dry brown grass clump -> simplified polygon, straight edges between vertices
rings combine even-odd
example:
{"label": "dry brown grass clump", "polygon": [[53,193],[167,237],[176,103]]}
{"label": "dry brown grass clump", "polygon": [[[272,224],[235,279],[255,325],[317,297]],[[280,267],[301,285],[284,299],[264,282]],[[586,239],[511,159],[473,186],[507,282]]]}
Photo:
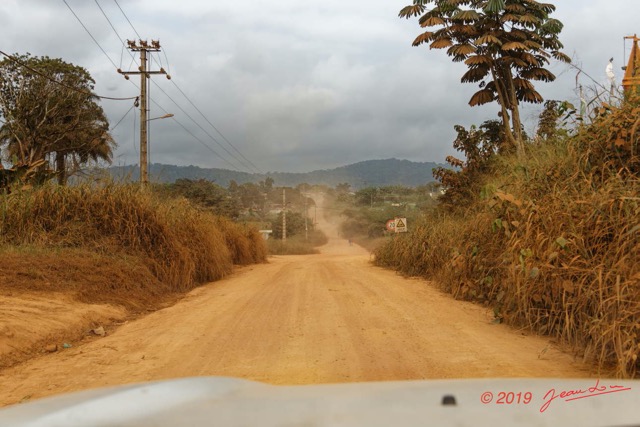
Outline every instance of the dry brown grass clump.
{"label": "dry brown grass clump", "polygon": [[614,368],[619,377],[635,378],[640,370],[640,179],[637,132],[638,110],[628,104],[619,110],[612,109],[571,140],[532,148],[527,160],[503,159],[500,175],[494,176],[465,215],[452,216],[443,213],[426,218],[409,236],[399,236],[376,252],[376,263],[410,274],[436,279],[457,297],[491,304],[498,319],[558,337],[581,351],[587,359],[596,361],[601,368]]}
{"label": "dry brown grass clump", "polygon": [[[0,244],[15,246],[33,246],[43,248],[80,248],[100,254],[122,254],[139,258],[155,277],[174,291],[185,291],[201,283],[220,279],[231,272],[234,261],[241,263],[264,261],[266,247],[249,232],[240,233],[236,224],[223,221],[208,213],[197,210],[184,200],[167,200],[158,198],[151,192],[135,186],[110,185],[102,186],[59,187],[51,185],[31,190],[18,191],[0,198]],[[238,256],[235,247],[248,246],[250,257]]]}
{"label": "dry brown grass clump", "polygon": [[76,248],[51,250],[46,248],[24,247],[0,247],[0,256],[2,260],[0,267],[0,293],[10,295],[16,292],[44,293],[48,296],[58,292],[72,295],[75,300],[91,304],[116,304],[124,307],[131,313],[144,312],[157,307],[172,299],[176,294],[169,286],[159,281],[146,266],[141,264],[137,258],[124,256],[114,256],[92,252]]}
{"label": "dry brown grass clump", "polygon": [[237,224],[226,218],[217,216],[216,221],[220,230],[222,230],[223,236],[228,247],[234,264],[241,265],[246,265],[265,262],[267,255],[267,247],[262,236],[256,228],[241,224]]}

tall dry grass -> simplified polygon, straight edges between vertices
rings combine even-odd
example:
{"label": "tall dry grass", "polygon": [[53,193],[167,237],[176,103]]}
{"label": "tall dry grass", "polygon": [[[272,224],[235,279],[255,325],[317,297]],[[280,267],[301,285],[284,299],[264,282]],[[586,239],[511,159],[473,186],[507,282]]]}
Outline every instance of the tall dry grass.
{"label": "tall dry grass", "polygon": [[263,262],[265,261],[268,253],[267,246],[262,236],[256,228],[243,224],[238,224],[224,217],[217,217],[215,221],[222,233],[234,264],[241,265],[246,265]]}
{"label": "tall dry grass", "polygon": [[[529,327],[535,331],[555,336],[574,347],[604,370],[614,369],[618,377],[635,378],[640,370],[640,210],[640,178],[634,166],[638,164],[638,138],[633,139],[628,153],[606,138],[592,128],[597,122],[573,139],[532,147],[525,161],[512,158],[501,158],[498,175],[492,177],[465,214],[454,216],[441,212],[424,218],[409,235],[397,237],[376,251],[376,263],[405,273],[434,279],[456,297],[483,302],[493,307],[496,317],[510,324]],[[638,120],[625,109],[619,116],[631,118],[628,129]],[[604,116],[604,126],[616,121],[614,117]]]}
{"label": "tall dry grass", "polygon": [[184,200],[166,200],[136,185],[120,185],[111,184],[103,186],[62,187],[49,185],[35,189],[19,191],[0,197],[0,244],[60,248],[83,248],[100,253],[121,253],[137,256],[159,280],[176,291],[188,290],[201,283],[219,279],[230,273],[234,263],[245,264],[265,261],[267,249],[255,232],[197,209]]}

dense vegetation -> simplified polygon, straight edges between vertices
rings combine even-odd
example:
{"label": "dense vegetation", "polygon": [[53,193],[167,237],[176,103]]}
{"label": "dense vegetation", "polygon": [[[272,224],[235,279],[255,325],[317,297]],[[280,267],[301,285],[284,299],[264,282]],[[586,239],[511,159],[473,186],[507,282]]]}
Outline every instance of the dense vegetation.
{"label": "dense vegetation", "polygon": [[[203,179],[197,180],[181,179],[172,184],[154,184],[154,191],[170,198],[185,198],[199,208],[263,230],[271,230],[268,246],[270,254],[300,254],[317,253],[316,247],[326,243],[327,239],[322,232],[315,227],[316,204],[308,192],[319,191],[319,188],[303,184],[293,188],[274,187],[274,179],[268,178],[256,184],[248,183],[240,185],[233,180],[226,189],[212,182]],[[280,242],[283,238],[283,214],[282,204],[286,200],[286,228],[287,242]],[[286,198],[282,200],[284,191]],[[310,215],[314,211],[314,218]]]}
{"label": "dense vegetation", "polygon": [[[0,275],[3,290],[26,288],[31,291],[70,292],[82,300],[120,303],[130,309],[153,306],[167,295],[186,291],[199,284],[219,279],[230,273],[233,265],[263,262],[266,258],[266,245],[256,228],[232,222],[234,208],[222,192],[213,193],[206,185],[187,185],[156,191],[136,185],[115,185],[103,182],[66,186],[68,177],[89,163],[111,160],[115,143],[109,132],[109,124],[96,96],[92,92],[95,82],[85,69],[59,59],[3,54],[5,58],[0,63],[0,249],[3,256]],[[175,195],[182,192],[193,202]]]}
{"label": "dense vegetation", "polygon": [[[492,307],[498,320],[555,336],[579,349],[587,359],[594,359],[603,367],[613,367],[621,377],[634,377],[640,367],[640,317],[640,169],[638,125],[640,106],[637,100],[623,103],[620,107],[604,106],[595,111],[591,123],[566,128],[556,125],[563,107],[562,103],[548,103],[537,138],[526,146],[526,156],[520,157],[489,150],[482,156],[471,146],[486,143],[484,129],[472,129],[460,135],[460,149],[468,156],[460,171],[443,175],[448,189],[438,210],[424,217],[410,234],[397,236],[376,252],[376,263],[405,273],[433,279],[456,297],[482,302]],[[555,126],[549,127],[549,117]]]}
{"label": "dense vegetation", "polygon": [[352,192],[349,185],[345,183],[339,185],[333,190],[327,192],[334,215],[338,215],[342,218],[340,228],[341,235],[345,238],[357,241],[360,245],[370,248],[376,245],[378,239],[392,234],[386,229],[387,222],[398,217],[407,218],[409,223],[413,223],[426,211],[434,207],[440,194],[440,185],[436,182],[414,188],[401,186],[369,187]]}
{"label": "dense vegetation", "polygon": [[469,129],[457,125],[454,147],[464,154],[464,159],[449,157],[446,161],[456,169],[437,169],[434,174],[446,189],[439,208],[424,216],[409,234],[397,236],[376,251],[376,264],[432,279],[456,297],[482,302],[492,307],[497,320],[552,335],[582,351],[585,358],[597,361],[600,367],[613,368],[620,377],[635,377],[640,367],[640,223],[640,135],[640,102],[630,89],[623,100],[611,89],[609,100],[619,100],[619,106],[593,102],[591,113],[581,111],[574,123],[568,123],[577,111],[567,102],[548,101],[540,117],[537,134],[532,141],[521,130],[519,102],[544,102],[531,81],[553,81],[556,77],[543,67],[553,58],[567,62],[558,37],[563,24],[551,18],[555,5],[526,0],[416,0],[400,12],[401,18],[418,16],[421,27],[437,27],[418,36],[413,45],[429,43],[431,48],[445,48],[454,61],[464,61],[470,70],[462,77],[462,83],[479,83],[481,89],[471,99],[470,106],[496,101],[500,108],[500,122],[490,121]]}

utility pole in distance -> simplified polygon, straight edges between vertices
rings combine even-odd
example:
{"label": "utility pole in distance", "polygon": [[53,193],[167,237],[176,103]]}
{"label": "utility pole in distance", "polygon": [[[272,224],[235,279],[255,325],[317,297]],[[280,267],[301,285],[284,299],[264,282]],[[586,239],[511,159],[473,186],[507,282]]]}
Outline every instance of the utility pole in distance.
{"label": "utility pole in distance", "polygon": [[305,199],[305,223],[305,241],[308,241],[308,198],[306,194],[304,195]]}
{"label": "utility pole in distance", "polygon": [[283,229],[282,240],[286,242],[286,188],[283,188],[283,211],[282,209],[283,217]]}
{"label": "utility pole in distance", "polygon": [[169,80],[171,78],[162,67],[159,71],[149,71],[148,66],[149,52],[160,52],[161,47],[159,41],[152,40],[151,44],[143,40],[136,41],[127,40],[128,47],[132,51],[140,52],[140,64],[139,71],[124,71],[117,69],[118,73],[123,74],[128,81],[130,75],[141,75],[140,114],[140,182],[143,186],[148,184],[148,133],[147,128],[149,119],[148,118],[149,109],[148,108],[148,85],[151,75],[158,74],[165,74]]}

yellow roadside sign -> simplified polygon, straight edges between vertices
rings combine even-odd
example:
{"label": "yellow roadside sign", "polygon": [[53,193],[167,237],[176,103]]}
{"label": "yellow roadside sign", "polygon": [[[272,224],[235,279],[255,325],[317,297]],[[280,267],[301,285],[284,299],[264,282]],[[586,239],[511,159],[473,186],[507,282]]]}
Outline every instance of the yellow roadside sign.
{"label": "yellow roadside sign", "polygon": [[407,226],[407,219],[405,218],[396,218],[395,223],[395,232],[398,233],[402,232],[406,232],[408,231]]}

